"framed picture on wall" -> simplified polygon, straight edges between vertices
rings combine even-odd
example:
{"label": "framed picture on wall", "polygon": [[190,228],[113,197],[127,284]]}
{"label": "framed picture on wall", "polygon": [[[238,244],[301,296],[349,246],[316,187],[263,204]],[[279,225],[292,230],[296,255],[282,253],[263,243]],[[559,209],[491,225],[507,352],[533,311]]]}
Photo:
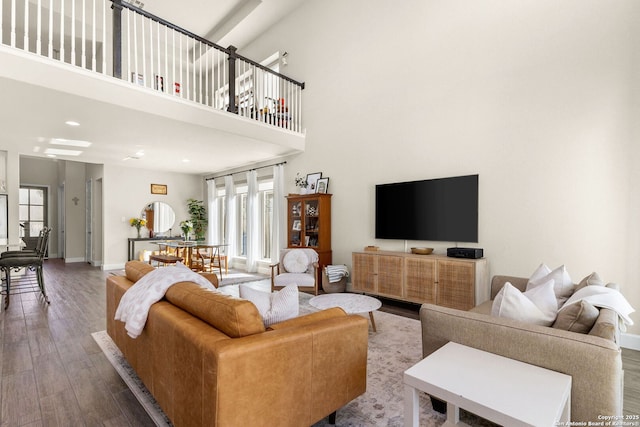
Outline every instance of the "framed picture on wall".
{"label": "framed picture on wall", "polygon": [[154,194],[167,195],[167,185],[161,184],[151,184],[151,194]]}

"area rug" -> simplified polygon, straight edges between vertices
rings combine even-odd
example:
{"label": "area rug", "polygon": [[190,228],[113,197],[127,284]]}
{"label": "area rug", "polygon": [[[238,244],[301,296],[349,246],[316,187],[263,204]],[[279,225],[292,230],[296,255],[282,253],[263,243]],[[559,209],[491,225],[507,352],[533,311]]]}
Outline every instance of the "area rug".
{"label": "area rug", "polygon": [[243,271],[237,270],[229,270],[228,273],[223,274],[220,281],[220,286],[226,286],[236,284],[249,282],[263,280],[269,278],[269,276],[263,274],[253,273],[248,273]]}
{"label": "area rug", "polygon": [[[369,331],[367,378],[366,392],[337,411],[336,426],[343,427],[354,427],[377,426],[398,427],[403,426],[404,414],[402,375],[404,371],[422,359],[420,321],[384,312],[376,311],[374,315],[378,332]],[[105,331],[91,334],[102,350],[153,420],[159,426],[170,426],[171,424]],[[432,409],[430,401],[423,393],[420,397],[420,427],[437,427],[443,424],[446,417]],[[471,426],[489,426],[494,425],[461,410],[461,420]],[[300,315],[318,310],[309,305],[310,294],[300,293]],[[254,288],[266,290],[270,288],[269,280],[248,283]],[[224,292],[233,295],[238,292],[238,285],[224,286]],[[312,427],[330,426],[327,418],[313,425]]]}

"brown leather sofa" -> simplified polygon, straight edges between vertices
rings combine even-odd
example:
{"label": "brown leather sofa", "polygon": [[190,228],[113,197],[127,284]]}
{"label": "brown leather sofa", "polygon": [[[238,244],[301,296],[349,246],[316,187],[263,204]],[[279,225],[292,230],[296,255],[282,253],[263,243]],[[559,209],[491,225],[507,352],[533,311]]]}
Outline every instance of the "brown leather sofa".
{"label": "brown leather sofa", "polygon": [[[151,306],[145,328],[137,339],[129,338],[122,322],[113,319],[123,293],[150,270],[150,265],[137,261],[131,261],[126,264],[125,275],[107,277],[107,332],[175,426],[249,426],[253,425],[308,426],[330,415],[365,391],[368,337],[368,322],[363,316],[347,315],[339,308],[321,311],[279,323],[266,330],[257,309],[251,302],[208,291],[191,282],[181,282],[169,288],[164,299]],[[217,285],[215,275],[209,279]]]}

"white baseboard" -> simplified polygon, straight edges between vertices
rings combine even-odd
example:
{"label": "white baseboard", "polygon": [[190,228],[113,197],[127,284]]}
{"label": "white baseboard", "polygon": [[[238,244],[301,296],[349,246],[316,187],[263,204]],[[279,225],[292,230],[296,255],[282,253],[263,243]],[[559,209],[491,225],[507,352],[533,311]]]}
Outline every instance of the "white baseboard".
{"label": "white baseboard", "polygon": [[633,350],[640,351],[640,335],[623,333],[621,336],[621,347]]}
{"label": "white baseboard", "polygon": [[86,262],[85,258],[65,258],[65,263],[73,263],[82,262]]}
{"label": "white baseboard", "polygon": [[105,264],[101,265],[101,270],[105,271],[114,270],[121,270],[125,268],[125,263],[120,263],[118,264]]}

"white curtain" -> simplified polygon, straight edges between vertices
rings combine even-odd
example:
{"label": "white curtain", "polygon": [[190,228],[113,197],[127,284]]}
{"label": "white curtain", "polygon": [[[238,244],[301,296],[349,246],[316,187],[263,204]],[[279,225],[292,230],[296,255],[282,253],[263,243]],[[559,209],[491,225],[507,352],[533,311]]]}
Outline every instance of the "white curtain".
{"label": "white curtain", "polygon": [[225,198],[226,202],[225,223],[225,232],[227,248],[227,262],[231,268],[233,257],[237,255],[237,241],[236,224],[237,220],[236,215],[236,201],[234,184],[232,175],[227,175],[225,178]]}
{"label": "white curtain", "polygon": [[258,272],[258,260],[260,257],[260,217],[258,197],[258,183],[256,170],[252,170],[247,173],[247,178],[248,188],[246,212],[247,247],[246,260],[248,272]]}
{"label": "white curtain", "polygon": [[284,165],[280,164],[273,167],[273,225],[271,247],[271,260],[273,264],[278,263],[281,249],[287,247],[286,234],[286,221],[287,217],[285,196],[284,191]]}
{"label": "white curtain", "polygon": [[220,220],[218,208],[215,179],[209,179],[207,182],[208,221],[207,238],[207,243],[216,244],[220,243],[220,238],[219,234],[220,226]]}

